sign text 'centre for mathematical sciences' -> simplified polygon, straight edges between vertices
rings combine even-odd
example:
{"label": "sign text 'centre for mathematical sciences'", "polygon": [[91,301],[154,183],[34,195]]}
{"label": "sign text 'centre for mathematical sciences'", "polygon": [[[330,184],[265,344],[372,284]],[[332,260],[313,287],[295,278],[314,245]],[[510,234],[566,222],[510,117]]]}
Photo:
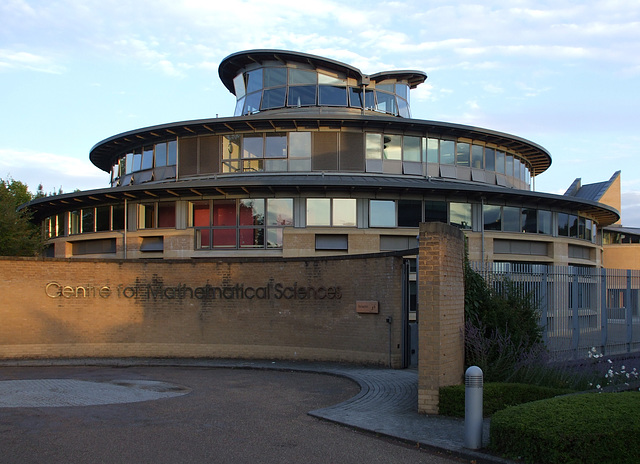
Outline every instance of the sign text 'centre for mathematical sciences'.
{"label": "sign text 'centre for mathematical sciences'", "polygon": [[216,300],[289,299],[308,300],[341,299],[342,295],[341,286],[301,286],[296,282],[291,285],[270,282],[262,286],[250,286],[240,283],[233,285],[215,286],[208,283],[202,286],[193,287],[183,283],[167,286],[157,281],[151,284],[137,283],[133,285],[102,286],[98,285],[74,286],[52,281],[45,285],[45,292],[48,297],[55,298],[108,298],[113,296],[146,300],[157,300],[161,299],[176,300],[192,299],[207,300]]}

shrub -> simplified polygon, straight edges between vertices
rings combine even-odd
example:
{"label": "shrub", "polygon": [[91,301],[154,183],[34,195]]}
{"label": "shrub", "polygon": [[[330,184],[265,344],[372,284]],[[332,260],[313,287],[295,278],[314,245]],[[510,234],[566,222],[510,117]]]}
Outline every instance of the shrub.
{"label": "shrub", "polygon": [[612,394],[583,394],[559,397],[520,405],[505,409],[494,414],[491,421],[490,447],[493,451],[512,459],[521,459],[527,462],[545,463],[590,464],[614,463],[619,464],[636,463],[640,454],[640,423],[637,419],[640,414],[640,392],[627,392]]}
{"label": "shrub", "polygon": [[[506,408],[524,403],[550,398],[572,392],[572,390],[566,389],[551,388],[524,384],[504,383],[486,383],[483,387],[483,415],[487,417],[491,416],[496,412]],[[464,417],[465,413],[465,385],[456,385],[439,388],[439,414],[448,416],[459,417]]]}

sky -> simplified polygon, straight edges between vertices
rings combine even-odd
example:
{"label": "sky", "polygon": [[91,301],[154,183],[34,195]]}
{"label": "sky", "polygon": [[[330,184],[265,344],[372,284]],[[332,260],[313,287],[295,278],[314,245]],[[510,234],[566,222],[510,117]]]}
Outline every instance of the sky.
{"label": "sky", "polygon": [[367,74],[393,70],[419,70],[427,73],[428,80],[411,92],[412,117],[477,126],[522,137],[542,146],[551,153],[552,167],[535,179],[535,190],[562,195],[577,177],[585,184],[606,181],[617,171],[622,170],[622,225],[640,228],[640,0],[485,0],[481,2],[425,0],[387,1],[351,1],[227,0],[221,3],[208,0],[4,0],[0,1],[0,178],[22,180],[33,193],[41,183],[46,193],[108,187],[109,175],[92,165],[87,156],[94,145],[111,136],[134,129],[172,122],[234,115],[235,97],[219,82],[218,65],[227,55],[249,49],[283,49],[314,54],[347,63]]}

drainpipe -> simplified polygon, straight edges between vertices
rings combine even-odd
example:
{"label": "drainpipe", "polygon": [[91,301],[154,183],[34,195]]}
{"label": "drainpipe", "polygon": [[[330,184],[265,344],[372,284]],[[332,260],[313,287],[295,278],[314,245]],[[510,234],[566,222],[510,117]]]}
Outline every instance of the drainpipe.
{"label": "drainpipe", "polygon": [[127,259],[127,230],[128,226],[127,222],[128,214],[127,203],[127,199],[125,196],[124,203],[124,225],[123,246],[123,253],[124,259]]}

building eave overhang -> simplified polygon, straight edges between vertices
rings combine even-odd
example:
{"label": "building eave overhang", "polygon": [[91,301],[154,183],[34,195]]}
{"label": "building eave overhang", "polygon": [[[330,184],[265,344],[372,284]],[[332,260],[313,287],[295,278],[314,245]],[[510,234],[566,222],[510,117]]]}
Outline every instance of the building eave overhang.
{"label": "building eave overhang", "polygon": [[439,136],[454,139],[465,138],[490,144],[517,152],[530,163],[534,177],[547,170],[551,164],[551,155],[539,145],[520,137],[492,130],[477,127],[445,122],[367,114],[363,115],[332,108],[320,108],[316,111],[293,115],[289,112],[277,113],[264,112],[253,115],[177,122],[138,129],[112,136],[96,144],[90,151],[90,161],[104,172],[110,172],[112,166],[118,158],[131,151],[142,146],[182,137],[225,134],[237,132],[248,133],[263,131],[273,132],[303,130],[317,131],[326,130],[357,130],[408,134],[426,136]]}
{"label": "building eave overhang", "polygon": [[24,205],[32,211],[36,220],[64,211],[125,201],[154,201],[163,199],[257,197],[281,197],[291,195],[323,196],[337,193],[354,196],[365,195],[370,198],[386,198],[390,195],[431,195],[465,203],[470,201],[545,209],[564,210],[593,218],[602,227],[608,226],[619,220],[620,214],[616,209],[598,202],[565,196],[476,183],[419,177],[375,175],[313,173],[309,174],[256,174],[224,175],[171,182],[162,182],[78,192],[41,198]]}

